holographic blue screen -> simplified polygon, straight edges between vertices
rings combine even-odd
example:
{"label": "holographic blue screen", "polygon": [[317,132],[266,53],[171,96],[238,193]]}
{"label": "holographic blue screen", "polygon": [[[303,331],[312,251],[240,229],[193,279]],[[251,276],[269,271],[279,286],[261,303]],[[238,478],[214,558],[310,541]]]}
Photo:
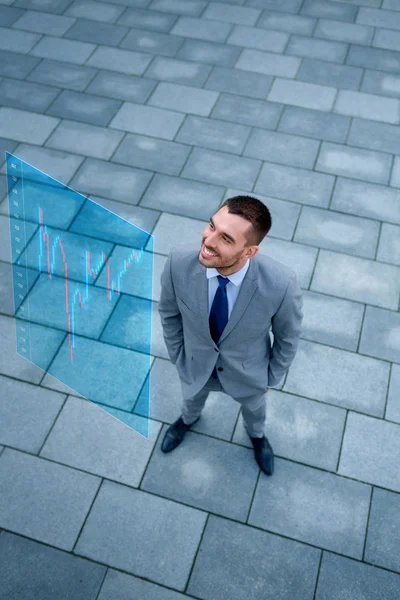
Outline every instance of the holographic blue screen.
{"label": "holographic blue screen", "polygon": [[151,354],[153,258],[153,236],[117,215],[59,182],[15,156],[6,151],[6,167],[9,205],[14,307],[17,353],[47,372],[145,437],[149,437],[149,402]]}

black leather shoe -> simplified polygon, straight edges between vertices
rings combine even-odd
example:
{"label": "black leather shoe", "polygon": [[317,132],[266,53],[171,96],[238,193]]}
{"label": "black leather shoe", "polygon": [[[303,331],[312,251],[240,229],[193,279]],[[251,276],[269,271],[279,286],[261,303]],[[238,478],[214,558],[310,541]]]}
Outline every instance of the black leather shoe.
{"label": "black leather shoe", "polygon": [[176,448],[182,441],[186,433],[194,423],[195,423],[199,420],[200,416],[190,425],[186,425],[181,417],[170,426],[167,430],[164,437],[161,448],[162,452],[168,452]]}
{"label": "black leather shoe", "polygon": [[272,448],[266,436],[264,434],[263,438],[251,437],[251,438],[255,452],[255,457],[258,464],[261,469],[268,475],[272,475],[274,470],[274,457]]}

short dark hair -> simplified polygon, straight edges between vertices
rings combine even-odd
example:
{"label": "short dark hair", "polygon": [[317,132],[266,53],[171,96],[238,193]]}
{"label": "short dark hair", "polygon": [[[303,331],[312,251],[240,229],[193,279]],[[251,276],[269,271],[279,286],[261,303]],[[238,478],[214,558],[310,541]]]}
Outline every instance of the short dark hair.
{"label": "short dark hair", "polygon": [[259,245],[271,228],[272,224],[272,219],[270,211],[264,203],[258,199],[250,196],[239,195],[226,199],[218,210],[226,206],[228,207],[228,212],[232,214],[237,214],[250,221],[252,226],[245,235],[247,242],[246,246]]}

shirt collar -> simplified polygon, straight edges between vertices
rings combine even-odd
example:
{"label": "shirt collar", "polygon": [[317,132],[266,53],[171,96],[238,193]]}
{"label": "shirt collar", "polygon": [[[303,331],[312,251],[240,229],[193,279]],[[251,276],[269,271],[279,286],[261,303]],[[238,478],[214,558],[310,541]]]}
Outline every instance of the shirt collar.
{"label": "shirt collar", "polygon": [[[250,259],[248,259],[245,264],[241,269],[234,273],[227,276],[227,277],[234,285],[239,286],[242,282],[245,276],[250,265]],[[206,273],[208,280],[212,277],[216,277],[220,274],[216,268],[210,267],[206,267]]]}

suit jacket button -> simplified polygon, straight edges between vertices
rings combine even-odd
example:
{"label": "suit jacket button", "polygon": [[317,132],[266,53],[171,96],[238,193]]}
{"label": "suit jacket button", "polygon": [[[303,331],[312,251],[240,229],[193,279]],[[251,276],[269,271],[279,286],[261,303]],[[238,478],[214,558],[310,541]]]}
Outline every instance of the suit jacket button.
{"label": "suit jacket button", "polygon": [[217,370],[219,371],[223,371],[223,368],[222,367],[218,367]]}

